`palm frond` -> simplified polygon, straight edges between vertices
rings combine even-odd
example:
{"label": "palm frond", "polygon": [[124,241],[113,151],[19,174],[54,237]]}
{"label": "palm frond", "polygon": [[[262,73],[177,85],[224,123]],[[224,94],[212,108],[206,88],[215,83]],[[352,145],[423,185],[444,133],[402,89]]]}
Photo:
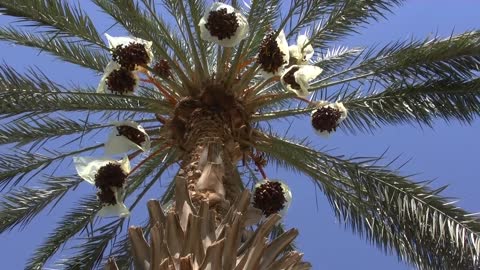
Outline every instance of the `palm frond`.
{"label": "palm frond", "polygon": [[188,0],[188,9],[187,16],[189,16],[191,21],[193,25],[195,37],[193,40],[196,41],[198,47],[199,47],[201,58],[200,56],[200,61],[203,62],[204,69],[207,69],[208,65],[207,51],[207,43],[201,39],[200,28],[198,24],[206,9],[206,0]]}
{"label": "palm frond", "polygon": [[[57,225],[55,229],[44,243],[36,250],[34,255],[30,259],[26,267],[28,269],[42,269],[49,258],[51,258],[58,250],[62,246],[69,240],[76,235],[91,222],[92,222],[96,213],[100,210],[101,206],[95,196],[88,196],[87,198],[80,201],[79,206],[69,211]],[[130,181],[128,188],[127,186],[126,196],[131,195],[151,172],[157,168],[154,166],[140,168]],[[95,250],[83,250],[91,254],[103,254],[105,248],[104,241],[108,241],[116,235],[110,233],[106,238],[98,237],[90,239],[94,242],[102,245],[96,246]],[[83,261],[75,259],[71,259],[77,263],[82,263],[92,265],[97,265],[100,261],[101,257],[88,257]],[[165,154],[159,154],[154,160],[161,158],[165,158]],[[82,256],[81,252],[78,256]]]}
{"label": "palm frond", "polygon": [[50,0],[39,1],[35,0],[17,0],[13,1],[7,0],[0,0],[0,12],[6,15],[17,17],[29,26],[36,27],[40,26],[47,27],[48,31],[59,34],[61,36],[75,37],[83,39],[104,48],[104,44],[90,18],[79,8],[71,5],[64,1]]}
{"label": "palm frond", "polygon": [[344,159],[316,151],[304,145],[264,134],[264,139],[257,145],[260,150],[268,153],[270,158],[282,166],[302,172],[310,177],[313,181],[326,195],[338,219],[344,222],[354,231],[387,252],[395,252],[399,258],[422,269],[473,269],[479,266],[480,244],[480,219],[457,207],[450,201],[439,194],[445,187],[433,190],[427,187],[425,183],[415,183],[382,166],[376,164],[379,160],[375,158]]}
{"label": "palm frond", "polygon": [[51,203],[64,195],[72,188],[78,185],[82,181],[77,177],[45,177],[46,179],[41,182],[39,187],[34,188],[30,187],[22,187],[12,191],[4,195],[0,203],[0,233],[2,233],[17,226],[24,227],[37,215]]}
{"label": "palm frond", "polygon": [[355,129],[363,131],[369,131],[380,126],[382,124],[391,124],[412,123],[422,125],[432,126],[434,120],[439,118],[448,121],[455,120],[463,123],[470,124],[480,115],[480,79],[475,79],[460,82],[442,81],[428,82],[424,84],[412,85],[405,85],[403,84],[393,85],[384,91],[377,94],[354,98],[345,98],[344,104],[349,108],[349,115],[344,124],[351,132]]}
{"label": "palm frond", "polygon": [[327,49],[325,53],[321,54],[315,62],[315,65],[321,67],[323,70],[322,75],[323,77],[328,76],[343,71],[345,67],[349,65],[357,59],[363,53],[364,49],[358,48],[350,48],[339,46],[341,47],[331,48]]}
{"label": "palm frond", "polygon": [[[409,123],[424,125],[431,127],[434,119],[442,119],[446,121],[455,120],[468,124],[472,123],[480,113],[480,79],[460,81],[451,81],[443,80],[417,84],[394,83],[382,91],[367,91],[372,93],[364,94],[357,90],[350,93],[346,91],[340,91],[326,99],[333,101],[341,101],[348,109],[349,116],[341,125],[352,133],[357,131],[370,132],[383,125],[391,125]],[[253,121],[265,121],[294,116],[304,116],[310,113],[315,107],[291,108],[279,110],[267,111],[253,116]]]}
{"label": "palm frond", "polygon": [[25,113],[32,113],[43,114],[61,111],[84,111],[88,110],[93,111],[127,111],[136,112],[168,114],[172,107],[170,103],[162,99],[156,99],[152,94],[147,97],[137,96],[123,96],[111,94],[103,94],[95,93],[93,89],[89,88],[85,89],[78,88],[68,89],[52,81],[44,74],[40,71],[32,69],[25,75],[6,65],[0,67],[0,117],[5,117],[18,116]]}
{"label": "palm frond", "polygon": [[[247,7],[247,11],[248,15],[247,19],[249,23],[250,30],[250,34],[243,45],[241,43],[237,53],[239,59],[242,54],[244,52],[249,52],[248,57],[254,57],[258,50],[258,48],[265,35],[275,23],[275,22],[280,16],[281,2],[277,0],[267,1],[255,0],[251,0],[251,3]],[[243,47],[244,51],[241,51]]]}
{"label": "palm frond", "polygon": [[8,144],[15,143],[14,146],[18,147],[33,142],[40,142],[46,140],[50,140],[55,138],[80,132],[86,133],[96,129],[106,128],[111,125],[102,125],[77,121],[63,117],[57,117],[53,118],[48,116],[45,116],[40,118],[36,117],[30,117],[12,122],[4,125],[0,125],[0,144]]}
{"label": "palm frond", "polygon": [[[133,259],[131,255],[130,244],[129,238],[128,234],[123,234],[113,245],[112,249],[113,251],[107,256],[110,258],[115,258],[116,263],[118,267],[118,269],[123,270],[127,270],[132,269]],[[142,227],[144,231],[148,231],[148,225]]]}
{"label": "palm frond", "polygon": [[314,23],[331,11],[331,6],[333,1],[315,0],[298,0],[296,1],[291,2],[290,10],[294,13],[288,18],[284,18],[288,20],[287,21],[286,25],[288,28],[288,33],[287,38],[291,37],[298,33],[302,29],[307,28],[310,24]]}
{"label": "palm frond", "polygon": [[0,164],[0,186],[4,187],[9,184],[12,180],[16,179],[14,183],[16,185],[25,178],[31,179],[36,175],[46,169],[52,164],[60,162],[66,158],[75,155],[85,152],[91,151],[101,147],[103,144],[87,147],[78,150],[67,152],[60,152],[52,150],[46,150],[50,154],[49,156],[36,153],[31,153],[19,149],[10,151],[12,154],[4,154],[0,155],[2,161]]}
{"label": "palm frond", "polygon": [[57,225],[53,232],[48,237],[44,243],[36,250],[25,266],[26,269],[43,269],[46,262],[52,256],[70,239],[87,226],[88,223],[93,221],[94,216],[102,206],[98,202],[96,196],[92,195],[79,201],[79,205],[68,212]]}
{"label": "palm frond", "polygon": [[[251,60],[255,59],[259,47],[264,37],[271,29],[275,22],[280,16],[281,2],[277,0],[268,1],[254,0],[247,2],[245,0],[245,9],[243,9],[244,13],[247,14],[247,20],[249,24],[249,36],[245,39],[241,41],[237,49],[236,49],[232,63],[232,71],[237,69],[245,63],[241,63],[241,59]],[[231,82],[235,76],[234,72],[229,72],[227,81]],[[286,23],[286,18],[283,23]],[[256,68],[253,66],[252,70]]]}
{"label": "palm frond", "polygon": [[273,110],[252,116],[252,120],[256,122],[273,120],[294,116],[299,116],[306,115],[315,109],[313,108],[289,108],[287,109],[277,110]]}
{"label": "palm frond", "polygon": [[49,91],[56,92],[60,90],[61,86],[55,83],[51,80],[42,72],[36,69],[30,68],[26,74],[22,74],[13,68],[4,64],[0,66],[0,95],[4,95],[7,94],[11,91],[26,90],[32,90],[48,92]]}
{"label": "palm frond", "polygon": [[103,51],[97,50],[73,40],[49,34],[40,34],[36,35],[29,32],[20,30],[13,27],[0,27],[0,40],[8,41],[16,44],[39,49],[42,52],[47,52],[65,61],[84,67],[97,71],[103,71],[109,60],[109,56]]}
{"label": "palm frond", "polygon": [[[105,250],[120,231],[125,220],[119,219],[96,229],[92,232],[93,236],[87,238],[79,245],[72,248],[78,251],[73,256],[61,260],[56,264],[63,269],[92,269],[98,266],[102,261]],[[134,175],[129,181],[130,182],[127,189],[127,196],[132,195],[147,179],[152,178],[147,185],[137,197],[130,207],[131,212],[145,194],[160,178],[165,171],[177,158],[175,151],[165,150],[147,161],[139,172]],[[156,171],[158,172],[153,176],[150,175]],[[127,253],[128,249],[123,250]],[[152,150],[158,149],[158,147]]]}
{"label": "palm frond", "polygon": [[94,230],[90,236],[79,246],[75,247],[74,250],[77,249],[76,256],[62,259],[55,265],[61,266],[62,269],[95,269],[102,260],[104,251],[108,246],[110,242],[117,234],[120,231],[125,219],[117,219]]}
{"label": "palm frond", "polygon": [[167,114],[171,106],[167,101],[155,100],[137,96],[122,96],[111,94],[99,94],[95,93],[91,90],[78,92],[54,92],[32,91],[27,91],[12,89],[7,93],[0,93],[0,116],[8,117],[25,113],[50,113],[60,111],[120,111],[143,112]]}
{"label": "palm frond", "polygon": [[184,67],[188,69],[191,65],[186,57],[189,51],[185,51],[183,43],[174,32],[169,29],[168,25],[157,16],[153,17],[150,13],[145,12],[141,10],[139,4],[128,0],[111,1],[103,0],[94,0],[93,2],[101,8],[104,12],[108,14],[124,27],[128,31],[137,37],[154,42],[153,43],[153,50],[156,55],[168,61],[170,66],[175,70],[177,75],[182,77],[183,81],[188,81],[187,77],[184,74],[184,72],[169,54],[167,49],[171,49],[180,60]]}
{"label": "palm frond", "polygon": [[[135,201],[132,206],[132,208],[139,202],[155,183],[157,183],[160,178],[167,169],[175,162],[178,157],[177,156],[176,150],[172,150],[168,156],[161,156],[148,161],[146,165],[157,170],[157,172],[151,179],[144,189],[137,197]],[[129,240],[128,235],[124,235],[120,240],[113,244],[112,250],[108,256],[109,257],[115,257],[117,264],[120,269],[129,269],[132,263],[133,258],[130,251],[130,244]],[[144,177],[145,180],[149,175],[144,172],[137,177]],[[175,184],[175,180],[169,183],[169,187]],[[169,192],[164,192],[162,196],[163,197]],[[143,227],[148,229],[148,225]]]}
{"label": "palm frond", "polygon": [[371,20],[377,20],[382,17],[385,17],[385,12],[391,12],[392,8],[401,4],[405,1],[401,0],[343,0],[339,1],[335,0],[328,0],[326,1],[319,1],[317,8],[322,11],[329,11],[329,16],[319,24],[315,26],[312,32],[310,41],[314,47],[321,49],[325,47],[329,42],[340,39],[344,36],[353,32],[357,32],[357,26],[368,23]]}
{"label": "palm frond", "polygon": [[[200,38],[197,42],[195,38],[199,37],[199,32],[195,37],[192,28],[199,30],[198,23],[203,13],[198,13],[202,8],[198,6],[200,3],[205,4],[200,1],[194,6],[193,12],[195,12],[196,18],[197,19],[196,23],[190,15],[191,13],[187,11],[186,3],[183,1],[167,0],[163,0],[164,5],[166,9],[171,15],[173,19],[176,23],[179,31],[182,35],[183,40],[188,43],[189,53],[195,65],[194,70],[196,70],[200,76],[201,73],[204,77],[206,73],[205,71],[208,67],[205,56],[205,48],[201,48],[197,47],[203,45]],[[202,57],[204,61],[200,61]],[[199,55],[201,51],[202,55]]]}
{"label": "palm frond", "polygon": [[358,63],[339,72],[320,79],[311,86],[315,90],[320,90],[330,86],[368,79],[372,79],[376,81],[390,83],[397,80],[402,80],[410,82],[422,82],[441,79],[460,80],[476,78],[480,69],[480,32],[474,31],[442,39],[437,37],[420,41],[403,41],[390,44],[379,49],[374,48],[364,51]]}

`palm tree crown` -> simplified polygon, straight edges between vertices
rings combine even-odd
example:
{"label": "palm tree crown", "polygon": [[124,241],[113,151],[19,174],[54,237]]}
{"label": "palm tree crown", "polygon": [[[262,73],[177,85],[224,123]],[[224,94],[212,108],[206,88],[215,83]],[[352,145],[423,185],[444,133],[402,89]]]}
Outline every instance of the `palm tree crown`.
{"label": "palm tree crown", "polygon": [[[0,233],[27,224],[48,206],[54,206],[84,181],[92,185],[92,192],[71,208],[26,263],[26,269],[41,269],[68,242],[75,238],[83,238],[77,253],[57,263],[63,269],[87,269],[104,266],[108,269],[127,269],[134,264],[137,269],[172,269],[203,269],[209,265],[214,269],[309,269],[292,242],[298,231],[284,229],[281,220],[295,196],[280,175],[266,175],[265,166],[280,166],[306,175],[329,201],[337,218],[357,233],[387,252],[421,269],[478,269],[480,253],[480,222],[476,216],[465,211],[440,194],[444,187],[433,189],[425,182],[416,182],[378,163],[380,158],[344,158],[311,146],[310,141],[322,141],[341,129],[351,133],[368,132],[387,124],[414,123],[430,126],[436,118],[471,123],[479,114],[480,32],[472,31],[449,37],[391,43],[383,47],[365,48],[333,48],[331,44],[372,20],[378,19],[403,2],[399,0],[300,0],[292,1],[264,0],[211,2],[203,0],[145,0],[91,1],[126,31],[126,36],[101,35],[81,6],[58,0],[0,0],[0,12],[28,24],[0,27],[0,39],[39,50],[100,74],[96,87],[63,86],[34,68],[24,75],[7,64],[0,65],[0,143],[7,149],[0,157],[0,187],[6,191],[0,202]],[[150,222],[123,233],[128,217],[154,184],[172,167],[176,173],[158,202],[149,202]],[[274,127],[275,121],[292,117],[310,124],[318,137],[305,139],[282,136]],[[64,175],[57,167],[76,169],[74,175]],[[107,140],[99,142],[98,132],[108,132]],[[72,147],[82,140],[82,147]]]}

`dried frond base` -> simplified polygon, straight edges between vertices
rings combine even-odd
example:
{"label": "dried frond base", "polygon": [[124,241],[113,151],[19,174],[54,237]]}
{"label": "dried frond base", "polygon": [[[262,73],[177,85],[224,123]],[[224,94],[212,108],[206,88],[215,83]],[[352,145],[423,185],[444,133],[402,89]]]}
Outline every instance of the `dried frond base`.
{"label": "dried frond base", "polygon": [[[136,269],[190,269],[194,270],[203,269],[223,270],[238,269],[311,269],[311,264],[302,261],[302,254],[298,252],[285,252],[286,247],[293,241],[298,234],[297,229],[291,229],[270,242],[267,237],[280,219],[279,215],[272,215],[253,232],[246,228],[259,221],[257,215],[252,215],[253,208],[249,207],[250,201],[250,194],[246,189],[224,217],[221,223],[217,225],[215,221],[215,212],[209,209],[208,205],[204,202],[198,210],[193,207],[188,195],[185,181],[180,178],[176,178],[177,185],[175,209],[166,213],[162,210],[158,201],[149,201],[148,206],[150,217],[150,242],[145,241],[143,229],[136,227],[130,227],[129,232]],[[108,264],[113,266],[113,261]]]}

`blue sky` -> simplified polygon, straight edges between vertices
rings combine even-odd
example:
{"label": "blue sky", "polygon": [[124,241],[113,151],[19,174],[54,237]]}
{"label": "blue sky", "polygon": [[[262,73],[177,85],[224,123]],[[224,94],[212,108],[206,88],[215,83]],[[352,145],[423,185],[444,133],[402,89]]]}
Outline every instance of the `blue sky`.
{"label": "blue sky", "polygon": [[[371,134],[350,135],[339,132],[327,140],[315,137],[308,126],[308,121],[297,120],[293,135],[300,137],[310,136],[318,147],[336,148],[332,153],[361,156],[378,156],[388,149],[387,157],[393,158],[400,154],[403,161],[411,159],[407,166],[402,169],[405,174],[420,173],[415,180],[437,179],[434,185],[451,185],[443,194],[460,199],[459,205],[474,213],[480,210],[478,191],[480,187],[477,153],[480,149],[477,139],[480,133],[479,120],[475,121],[471,127],[452,122],[437,121],[433,129],[410,126],[387,126]],[[305,254],[305,258],[313,264],[315,269],[412,269],[398,261],[395,256],[387,256],[336,221],[328,203],[320,192],[315,190],[313,184],[304,177],[271,167],[266,170],[269,177],[285,180],[292,188],[293,202],[286,220],[287,227],[297,227],[301,231],[297,242],[298,246]],[[468,0],[449,1],[445,0],[409,0],[404,6],[394,9],[395,14],[387,16],[389,20],[380,20],[361,29],[361,33],[339,41],[335,45],[353,47],[379,44],[412,38],[421,39],[436,34],[443,36],[480,28],[478,13],[480,9],[480,1]],[[62,212],[75,205],[75,198],[94,191],[84,184],[49,214],[47,210],[23,231],[15,229],[9,234],[0,235],[0,259],[3,269],[23,269],[24,262],[46,235],[52,231]],[[82,70],[31,50],[0,42],[0,58],[21,71],[32,65],[36,65],[48,75],[67,85],[71,83],[95,86],[100,77],[93,72]],[[96,9],[88,4],[88,10],[93,12],[96,24],[102,32],[111,25]],[[8,23],[7,19],[0,17],[0,26]],[[64,172],[71,173],[72,169],[67,167]],[[168,181],[170,175],[166,175],[162,181]],[[140,207],[138,213],[145,210]]]}

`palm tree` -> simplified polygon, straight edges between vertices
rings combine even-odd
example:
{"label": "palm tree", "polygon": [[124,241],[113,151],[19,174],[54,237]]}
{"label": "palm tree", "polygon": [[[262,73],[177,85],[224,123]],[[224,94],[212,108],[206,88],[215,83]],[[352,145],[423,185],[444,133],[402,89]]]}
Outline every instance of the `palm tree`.
{"label": "palm tree", "polygon": [[[134,263],[139,270],[154,265],[201,266],[211,262],[213,269],[252,269],[309,268],[292,242],[297,233],[295,229],[286,231],[279,221],[290,200],[288,188],[284,183],[267,178],[263,167],[270,165],[281,166],[304,174],[325,194],[339,220],[380,248],[421,269],[478,269],[480,253],[480,223],[476,215],[464,211],[440,194],[445,188],[431,189],[428,182],[416,182],[380,164],[380,158],[345,158],[311,147],[310,138],[283,137],[272,125],[276,120],[295,117],[300,121],[309,121],[320,136],[332,136],[337,129],[353,132],[367,132],[387,124],[414,123],[430,126],[435,118],[471,123],[480,112],[479,92],[480,32],[473,31],[450,37],[390,43],[383,48],[330,49],[331,43],[355,31],[358,27],[383,16],[403,0],[295,0],[284,10],[285,2],[276,0],[229,1],[229,5],[216,3],[211,6],[204,1],[96,0],[91,1],[129,33],[130,37],[108,37],[107,45],[81,6],[58,0],[0,0],[0,12],[27,23],[21,27],[1,26],[0,39],[49,53],[63,60],[103,74],[98,89],[61,85],[34,68],[24,75],[6,64],[0,67],[0,114],[3,122],[0,131],[0,143],[6,147],[0,163],[0,186],[7,190],[0,203],[0,233],[26,225],[48,206],[55,205],[85,179],[96,186],[97,192],[86,197],[68,211],[26,264],[26,269],[40,269],[68,241],[79,236],[86,237],[75,255],[59,263],[63,269],[89,269],[104,265],[109,268],[127,268]],[[150,222],[141,227],[130,228],[127,236],[121,234],[127,215],[170,167],[178,170],[159,202],[149,201]],[[74,149],[72,143],[106,130],[113,132],[107,142]],[[75,166],[79,175],[63,175],[57,167]],[[98,215],[118,214],[122,217],[96,222]],[[123,202],[125,198],[134,200],[127,209]],[[120,161],[117,155],[124,152],[129,154]],[[151,237],[151,246],[144,238]]]}

